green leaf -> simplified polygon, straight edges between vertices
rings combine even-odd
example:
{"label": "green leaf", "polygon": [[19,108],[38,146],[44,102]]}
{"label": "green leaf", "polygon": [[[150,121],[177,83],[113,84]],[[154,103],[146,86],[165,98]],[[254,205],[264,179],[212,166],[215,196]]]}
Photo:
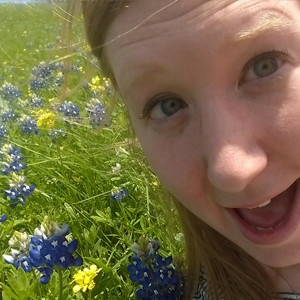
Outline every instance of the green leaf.
{"label": "green leaf", "polygon": [[84,257],[84,259],[88,260],[94,263],[97,267],[102,269],[102,271],[106,273],[108,272],[112,272],[112,268],[108,266],[98,259],[91,257]]}
{"label": "green leaf", "polygon": [[[11,298],[16,299],[17,299],[18,296],[12,291],[10,287],[2,283],[0,283],[1,285],[1,287],[6,295],[6,297],[11,297]],[[11,299],[9,298],[7,298],[9,299]]]}

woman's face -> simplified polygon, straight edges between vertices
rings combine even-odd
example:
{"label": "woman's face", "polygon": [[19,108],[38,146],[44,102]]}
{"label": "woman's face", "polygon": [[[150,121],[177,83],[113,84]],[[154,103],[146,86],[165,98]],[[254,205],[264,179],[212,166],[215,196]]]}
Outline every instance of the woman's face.
{"label": "woman's face", "polygon": [[254,0],[250,1],[164,0],[134,0],[114,21],[108,33],[107,41],[113,40],[105,49],[120,91],[129,110],[133,126],[150,163],[162,182],[180,202],[184,204],[189,210],[213,228],[238,245],[259,261],[269,266],[284,267],[300,263],[300,62],[300,18],[298,1],[268,1]]}

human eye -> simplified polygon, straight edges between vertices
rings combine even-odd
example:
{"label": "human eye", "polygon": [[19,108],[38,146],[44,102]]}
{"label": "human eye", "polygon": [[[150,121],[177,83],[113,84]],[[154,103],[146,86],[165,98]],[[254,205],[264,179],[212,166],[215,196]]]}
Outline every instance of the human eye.
{"label": "human eye", "polygon": [[178,97],[174,95],[164,94],[155,97],[148,102],[144,108],[142,118],[147,118],[155,120],[170,117],[175,114],[186,106],[186,104],[183,100]]}
{"label": "human eye", "polygon": [[247,81],[255,79],[264,78],[270,76],[278,71],[279,68],[281,67],[288,55],[286,51],[270,51],[257,55],[248,62],[245,66],[242,73],[242,81]]}

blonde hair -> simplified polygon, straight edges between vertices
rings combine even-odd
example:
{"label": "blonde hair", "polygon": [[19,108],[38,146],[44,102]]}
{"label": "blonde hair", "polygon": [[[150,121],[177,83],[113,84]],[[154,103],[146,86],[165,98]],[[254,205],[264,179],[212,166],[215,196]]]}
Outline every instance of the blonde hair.
{"label": "blonde hair", "polygon": [[[180,203],[174,199],[182,225],[185,238],[185,248],[187,267],[186,286],[185,299],[190,299],[203,273],[207,283],[206,293],[213,299],[240,300],[252,299],[259,300],[281,299],[273,286],[271,281],[262,267],[258,262],[244,251],[211,228],[201,220],[195,216]],[[105,54],[106,33],[111,23],[128,3],[128,0],[82,0],[82,6],[87,38],[93,53],[98,59],[105,76],[110,78],[114,84],[115,82],[114,77]]]}

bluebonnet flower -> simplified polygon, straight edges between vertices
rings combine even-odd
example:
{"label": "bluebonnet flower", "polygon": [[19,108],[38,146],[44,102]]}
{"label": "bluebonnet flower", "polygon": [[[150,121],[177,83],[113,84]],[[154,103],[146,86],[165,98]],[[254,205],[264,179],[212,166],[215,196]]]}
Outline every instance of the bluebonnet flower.
{"label": "bluebonnet flower", "polygon": [[128,266],[129,276],[132,281],[139,283],[140,287],[136,294],[141,299],[145,299],[149,300],[156,299],[180,299],[183,293],[183,281],[181,277],[172,265],[172,257],[163,258],[158,252],[160,245],[158,241],[140,238],[138,244],[135,242],[132,248],[133,252],[133,263]]}
{"label": "bluebonnet flower", "polygon": [[0,223],[4,223],[7,219],[7,215],[5,214],[3,214],[0,218]]}
{"label": "bluebonnet flower", "polygon": [[87,104],[87,108],[86,109],[87,113],[90,123],[94,128],[98,127],[102,124],[105,119],[106,114],[106,110],[104,105],[100,100],[96,98],[92,98],[90,102]]}
{"label": "bluebonnet flower", "polygon": [[12,120],[16,118],[17,117],[13,109],[11,109],[11,108],[7,110],[2,112],[1,116],[3,124],[4,123],[8,121],[8,120]]}
{"label": "bluebonnet flower", "polygon": [[71,66],[72,71],[79,72],[80,72],[82,68],[82,64],[81,61],[77,61],[76,64],[72,64],[72,68]]}
{"label": "bluebonnet flower", "polygon": [[128,195],[128,190],[124,190],[123,188],[113,188],[113,189],[110,196],[112,200],[117,201],[119,201],[124,197]]}
{"label": "bluebonnet flower", "polygon": [[30,261],[30,258],[25,254],[17,250],[11,249],[11,255],[3,255],[4,260],[6,263],[14,265],[14,266],[17,270],[19,267],[22,267],[25,272],[30,272],[32,268]]}
{"label": "bluebonnet flower", "polygon": [[46,80],[41,78],[35,77],[33,77],[30,81],[30,89],[35,93],[40,92],[38,91],[49,85],[49,81]]}
{"label": "bluebonnet flower", "polygon": [[80,266],[83,262],[81,257],[74,258],[73,254],[77,247],[77,240],[71,241],[69,237],[70,229],[66,223],[60,228],[57,223],[52,221],[49,217],[46,216],[43,221],[40,228],[35,228],[33,236],[30,236],[26,233],[15,231],[12,237],[9,241],[9,246],[11,247],[11,251],[10,255],[3,255],[4,261],[9,264],[13,265],[17,268],[22,267],[25,272],[29,272],[34,268],[38,270],[41,274],[40,282],[46,285],[49,281],[53,272],[54,267],[60,267],[65,269],[72,266]]}
{"label": "bluebonnet flower", "polygon": [[11,159],[9,162],[3,161],[2,163],[3,167],[1,171],[2,174],[7,175],[11,172],[16,172],[26,168],[26,163],[25,163],[20,160],[14,159],[12,156]]}
{"label": "bluebonnet flower", "polygon": [[32,94],[30,98],[30,102],[31,106],[36,108],[41,107],[43,107],[44,103],[43,105],[43,101],[42,97],[39,96],[35,94]]}
{"label": "bluebonnet flower", "polygon": [[51,276],[53,273],[53,268],[47,267],[39,267],[36,269],[42,273],[42,275],[40,279],[40,283],[45,284],[47,284],[50,280]]}
{"label": "bluebonnet flower", "polygon": [[55,86],[59,86],[60,83],[61,85],[62,78],[61,80],[62,75],[57,76],[60,78],[56,78],[53,73],[53,71],[60,71],[64,68],[63,67],[61,63],[51,63],[47,64],[46,62],[41,62],[37,67],[33,68],[31,76],[30,84],[30,88],[34,93],[38,93],[42,88],[49,87],[53,82]]}
{"label": "bluebonnet flower", "polygon": [[6,263],[14,265],[16,269],[17,268],[22,267],[25,272],[30,272],[32,268],[31,264],[30,259],[28,256],[29,244],[29,237],[27,233],[23,233],[21,232],[15,231],[13,235],[9,241],[9,245],[11,248],[11,254],[9,255],[3,255],[4,260]]}
{"label": "bluebonnet flower", "polygon": [[75,106],[72,101],[64,101],[60,106],[58,110],[60,112],[64,113],[65,116],[70,117],[78,117],[79,115],[79,108],[76,104]]}
{"label": "bluebonnet flower", "polygon": [[31,264],[44,274],[41,279],[41,283],[45,284],[49,282],[52,272],[53,267],[60,267],[65,269],[71,266],[80,266],[83,262],[81,257],[76,258],[73,256],[78,244],[78,240],[71,240],[67,237],[70,232],[70,228],[67,224],[63,224],[62,228],[59,227],[57,223],[52,221],[49,217],[45,217],[41,225],[41,228],[37,228],[34,230],[34,234],[31,238],[30,250],[29,253]]}
{"label": "bluebonnet flower", "polygon": [[1,173],[5,175],[7,175],[11,172],[17,172],[27,167],[26,163],[24,163],[24,158],[21,154],[21,150],[17,147],[10,144],[6,144],[1,147],[0,152],[0,156],[2,160],[2,166]]}
{"label": "bluebonnet flower", "polygon": [[1,91],[2,96],[4,99],[9,101],[17,99],[21,97],[21,91],[15,86],[9,83],[5,82],[2,86],[0,91]]}
{"label": "bluebonnet flower", "polygon": [[51,76],[51,71],[52,67],[49,63],[49,65],[44,62],[40,62],[38,66],[32,69],[32,75],[36,77],[45,78],[47,78]]}
{"label": "bluebonnet flower", "polygon": [[62,72],[59,72],[56,76],[55,80],[54,81],[54,86],[57,88],[61,87],[61,85],[62,85],[64,81],[64,77]]}
{"label": "bluebonnet flower", "polygon": [[2,124],[0,124],[0,139],[1,139],[7,135],[7,131],[4,125]]}
{"label": "bluebonnet flower", "polygon": [[35,190],[35,186],[33,184],[29,185],[26,184],[27,180],[26,176],[21,175],[17,175],[13,172],[9,185],[10,185],[10,189],[4,191],[5,196],[7,196],[11,201],[10,205],[11,207],[15,207],[19,204],[20,204],[24,205],[26,201],[26,197],[31,196]]}
{"label": "bluebonnet flower", "polygon": [[31,134],[40,135],[39,131],[39,127],[37,126],[36,121],[32,118],[28,116],[24,117],[19,121],[21,122],[20,125],[21,132],[23,135],[27,134]]}

